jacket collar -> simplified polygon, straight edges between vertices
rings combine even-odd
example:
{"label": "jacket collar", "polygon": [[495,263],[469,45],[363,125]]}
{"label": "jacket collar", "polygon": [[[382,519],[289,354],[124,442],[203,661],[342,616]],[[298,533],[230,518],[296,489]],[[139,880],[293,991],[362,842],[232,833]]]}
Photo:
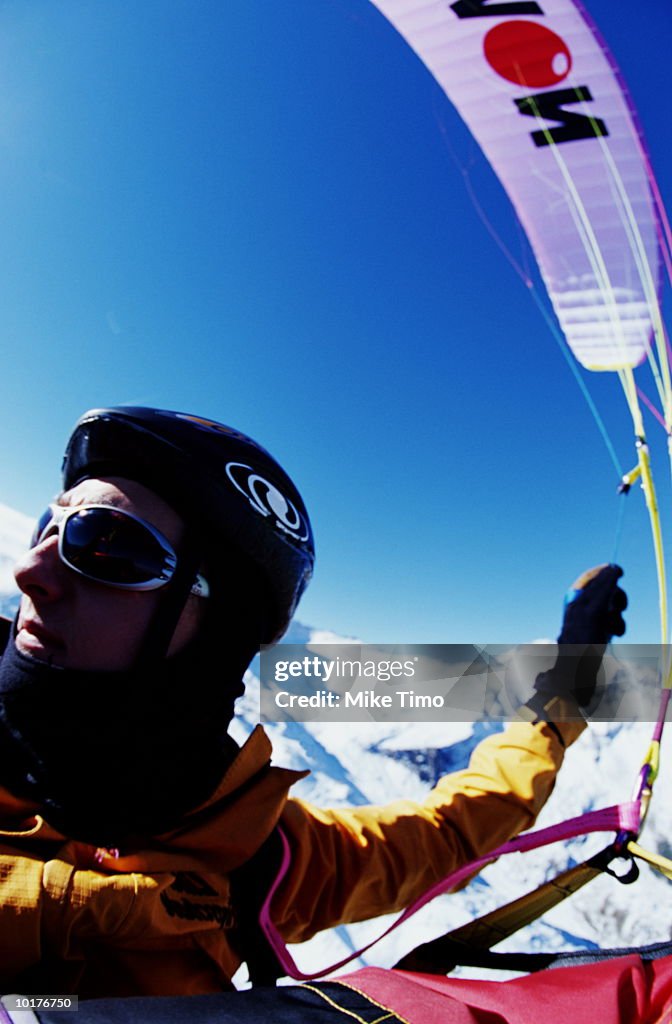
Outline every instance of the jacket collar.
{"label": "jacket collar", "polygon": [[23,840],[62,841],[58,856],[81,867],[95,867],[100,870],[152,872],[182,870],[212,870],[228,872],[244,863],[261,845],[276,825],[286,803],[289,787],[309,773],[271,766],[272,744],[261,726],[257,726],[225,773],[220,783],[208,800],[188,814],[178,827],[163,835],[144,841],[132,850],[114,851],[99,849],[68,839],[57,832],[37,813],[38,808],[15,797],[0,786],[0,818],[11,820],[13,828],[0,828],[0,841]]}

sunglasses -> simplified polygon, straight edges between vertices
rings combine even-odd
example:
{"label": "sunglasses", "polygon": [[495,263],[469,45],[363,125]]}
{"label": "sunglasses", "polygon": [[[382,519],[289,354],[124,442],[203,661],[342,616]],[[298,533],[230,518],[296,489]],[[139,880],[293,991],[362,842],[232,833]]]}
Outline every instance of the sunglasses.
{"label": "sunglasses", "polygon": [[[93,581],[112,587],[134,591],[154,590],[166,585],[175,574],[177,563],[176,552],[164,536],[152,525],[127,511],[106,505],[90,504],[69,508],[51,504],[38,520],[30,546],[35,547],[54,531],[58,530],[58,553],[62,562],[72,570]],[[209,596],[208,582],[199,574],[190,590],[191,594],[204,598]]]}

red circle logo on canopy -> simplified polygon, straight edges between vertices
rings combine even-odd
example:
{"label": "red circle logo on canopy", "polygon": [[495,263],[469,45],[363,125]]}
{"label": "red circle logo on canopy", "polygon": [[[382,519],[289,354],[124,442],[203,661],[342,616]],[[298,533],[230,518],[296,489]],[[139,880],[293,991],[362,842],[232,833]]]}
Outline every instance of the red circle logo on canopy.
{"label": "red circle logo on canopy", "polygon": [[536,88],[543,88],[557,84],[567,76],[572,66],[571,54],[564,40],[553,31],[538,23],[524,20],[503,22],[489,30],[484,40],[484,53],[487,61],[496,73],[515,84]]}

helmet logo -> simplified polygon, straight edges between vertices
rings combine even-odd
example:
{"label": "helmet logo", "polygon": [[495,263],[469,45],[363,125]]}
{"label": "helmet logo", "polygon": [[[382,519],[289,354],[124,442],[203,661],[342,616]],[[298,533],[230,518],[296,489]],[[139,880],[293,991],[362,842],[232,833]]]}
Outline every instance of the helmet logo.
{"label": "helmet logo", "polygon": [[232,462],[226,465],[226,473],[238,491],[245,496],[256,511],[266,517],[273,517],[275,526],[296,540],[307,541],[309,534],[307,524],[293,503],[272,484],[257,473],[250,465]]}

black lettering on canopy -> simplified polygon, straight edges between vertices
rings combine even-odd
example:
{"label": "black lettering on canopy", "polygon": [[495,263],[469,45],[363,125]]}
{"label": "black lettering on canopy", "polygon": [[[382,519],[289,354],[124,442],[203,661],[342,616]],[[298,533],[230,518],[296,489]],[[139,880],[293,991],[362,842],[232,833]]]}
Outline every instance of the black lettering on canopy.
{"label": "black lettering on canopy", "polygon": [[583,139],[607,136],[609,132],[603,120],[588,114],[563,109],[564,106],[579,102],[592,101],[592,96],[587,85],[533,95],[514,100],[521,114],[541,119],[559,122],[558,126],[532,131],[531,136],[537,147],[563,143]]}
{"label": "black lettering on canopy", "polygon": [[543,15],[544,13],[540,5],[532,0],[511,0],[511,2],[498,2],[488,3],[488,0],[459,0],[451,4],[451,8],[459,18],[518,15],[535,14]]}

